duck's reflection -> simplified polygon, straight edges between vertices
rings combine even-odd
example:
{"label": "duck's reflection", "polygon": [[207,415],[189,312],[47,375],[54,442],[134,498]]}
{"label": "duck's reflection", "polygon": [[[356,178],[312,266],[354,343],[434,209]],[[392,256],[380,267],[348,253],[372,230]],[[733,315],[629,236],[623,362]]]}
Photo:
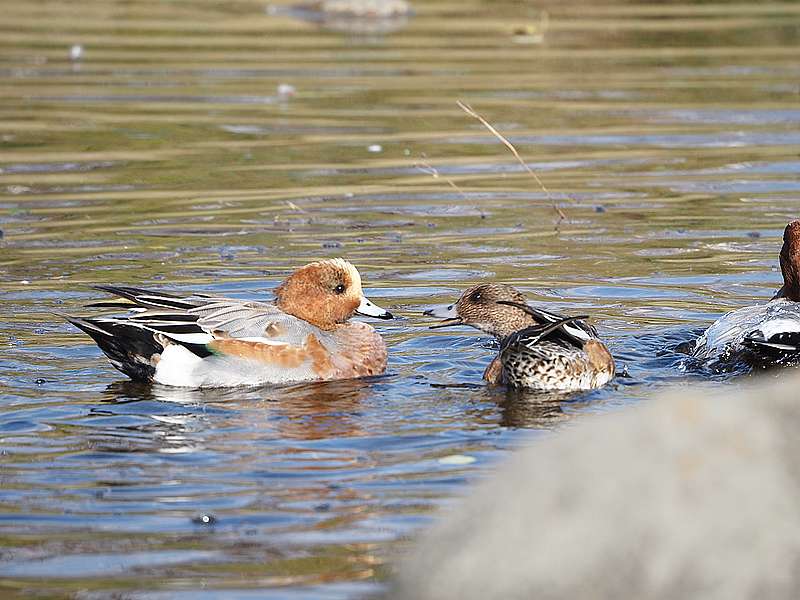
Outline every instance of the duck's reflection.
{"label": "duck's reflection", "polygon": [[576,405],[581,404],[584,397],[596,395],[593,393],[571,393],[508,389],[502,386],[487,386],[486,384],[462,383],[458,384],[431,384],[431,387],[444,390],[463,390],[471,403],[496,405],[500,427],[534,429],[551,429],[571,418],[572,414],[564,411],[564,404]]}
{"label": "duck's reflection", "polygon": [[[147,414],[152,421],[145,429],[158,429],[160,438],[171,448],[164,451],[176,452],[192,443],[215,446],[234,436],[240,442],[244,437],[256,441],[275,439],[310,441],[370,435],[370,419],[364,416],[369,399],[384,382],[385,377],[254,388],[197,389],[138,384],[128,381],[115,383],[106,388],[105,401],[110,404],[147,403],[129,411],[140,415]],[[562,424],[578,411],[563,409],[568,404],[572,407],[582,404],[584,395],[516,391],[479,384],[431,384],[440,398],[452,395],[454,400],[481,407],[478,411],[464,410],[458,420],[463,424],[464,420],[476,419],[482,423],[491,421],[504,428],[551,429]]]}
{"label": "duck's reflection", "polygon": [[356,379],[293,385],[270,393],[272,420],[282,437],[295,439],[312,440],[360,435],[364,432],[359,421],[359,414],[364,400],[374,384],[374,380]]}
{"label": "duck's reflection", "polygon": [[116,404],[151,402],[164,403],[147,407],[149,417],[166,428],[180,428],[185,432],[212,429],[235,429],[239,438],[243,435],[259,438],[266,436],[306,440],[314,440],[359,435],[363,433],[359,418],[362,403],[369,391],[382,378],[371,378],[253,388],[183,388],[122,381],[111,384],[105,391],[104,402]]}
{"label": "duck's reflection", "polygon": [[566,397],[562,394],[543,393],[539,394],[521,393],[509,391],[499,405],[501,412],[501,426],[515,428],[550,429],[564,422],[570,418],[569,414],[564,412],[562,405]]}

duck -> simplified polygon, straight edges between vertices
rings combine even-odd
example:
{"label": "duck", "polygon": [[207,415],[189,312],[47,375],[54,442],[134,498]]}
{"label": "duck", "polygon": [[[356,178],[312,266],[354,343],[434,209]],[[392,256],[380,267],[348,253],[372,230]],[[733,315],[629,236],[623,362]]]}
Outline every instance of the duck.
{"label": "duck", "polygon": [[741,361],[752,366],[766,367],[800,361],[800,220],[793,220],[785,226],[779,260],[784,284],[768,302],[740,308],[725,314],[715,321],[696,341],[689,355],[710,367],[723,368]]}
{"label": "duck", "polygon": [[391,313],[373,303],[364,296],[359,271],[349,262],[339,257],[310,263],[296,270],[276,288],[272,302],[242,300],[195,293],[180,295],[127,286],[99,285],[94,288],[117,296],[115,300],[92,303],[86,307],[130,310],[125,316],[64,317],[94,340],[114,367],[133,380],[175,386],[196,388],[275,384],[357,378],[382,374],[387,366],[387,349],[382,337],[367,323],[349,320],[356,314],[385,320],[393,318]]}
{"label": "duck", "polygon": [[523,294],[512,286],[498,283],[484,283],[468,288],[454,304],[424,310],[424,315],[443,320],[429,327],[434,329],[464,325],[473,327],[499,339],[499,354],[489,363],[482,378],[490,384],[539,391],[574,392],[600,388],[615,376],[615,363],[606,345],[598,338],[596,329],[585,321],[586,316],[567,317],[530,306]]}

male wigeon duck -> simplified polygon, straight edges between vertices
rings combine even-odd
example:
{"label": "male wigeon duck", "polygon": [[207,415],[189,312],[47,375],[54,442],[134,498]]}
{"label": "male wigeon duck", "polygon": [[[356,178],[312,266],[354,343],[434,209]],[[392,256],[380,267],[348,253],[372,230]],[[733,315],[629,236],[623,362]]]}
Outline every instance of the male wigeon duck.
{"label": "male wigeon duck", "polygon": [[694,357],[712,366],[735,362],[739,359],[762,366],[792,362],[800,359],[800,220],[794,220],[787,225],[784,231],[782,248],[780,252],[780,263],[784,284],[769,302],[737,309],[724,315],[711,325],[696,342],[691,352]]}
{"label": "male wigeon duck", "polygon": [[599,388],[612,379],[615,372],[614,360],[606,347],[598,338],[595,328],[583,321],[587,317],[565,317],[529,306],[524,295],[513,287],[503,284],[482,284],[467,289],[455,304],[427,310],[423,314],[445,320],[430,328],[469,325],[495,337],[500,341],[500,351],[485,370],[483,377],[489,383],[543,391],[578,391]]}
{"label": "male wigeon duck", "polygon": [[95,307],[132,309],[130,315],[119,317],[66,318],[72,323],[91,336],[116,368],[134,380],[188,387],[215,387],[345,379],[379,374],[385,371],[387,360],[386,346],[380,335],[367,323],[347,321],[356,314],[390,320],[392,315],[363,296],[360,274],[351,263],[339,258],[311,263],[297,270],[276,288],[274,303],[238,300],[198,294],[181,296],[123,286],[96,286],[126,300],[95,303]]}

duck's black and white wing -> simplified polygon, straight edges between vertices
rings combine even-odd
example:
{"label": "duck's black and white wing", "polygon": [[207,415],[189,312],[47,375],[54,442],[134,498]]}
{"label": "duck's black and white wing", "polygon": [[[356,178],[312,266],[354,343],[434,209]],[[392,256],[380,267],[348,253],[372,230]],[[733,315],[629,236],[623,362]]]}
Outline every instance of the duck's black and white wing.
{"label": "duck's black and white wing", "polygon": [[182,296],[138,288],[118,286],[97,286],[97,288],[115,295],[122,299],[92,303],[88,307],[110,309],[124,309],[129,312],[124,315],[81,317],[65,316],[70,322],[92,337],[116,368],[135,380],[152,380],[160,353],[171,343],[182,346],[201,359],[216,353],[207,346],[216,339],[226,338],[273,345],[299,344],[309,332],[310,324],[285,313],[272,303],[246,301],[196,294]]}
{"label": "duck's black and white wing", "polygon": [[800,358],[800,319],[792,319],[783,317],[764,321],[755,329],[749,332],[744,336],[742,344],[751,351],[763,357],[777,361],[782,361]]}
{"label": "duck's black and white wing", "polygon": [[740,360],[762,359],[765,364],[774,361],[782,362],[800,352],[800,303],[782,299],[778,299],[762,304],[744,307],[725,314],[712,324],[697,340],[692,355],[696,358],[712,365],[721,362],[733,362]]}
{"label": "duck's black and white wing", "polygon": [[138,288],[118,286],[95,286],[99,289],[114,294],[124,300],[120,300],[92,303],[89,307],[126,309],[131,312],[125,316],[97,317],[98,321],[126,322],[133,326],[141,327],[167,336],[175,341],[195,344],[208,343],[217,335],[241,339],[248,338],[277,337],[276,333],[296,326],[297,319],[283,312],[273,303],[246,301],[199,294],[177,295]]}
{"label": "duck's black and white wing", "polygon": [[555,328],[551,331],[561,330],[571,342],[581,345],[590,339],[598,337],[595,327],[583,320],[588,318],[587,316],[569,317],[541,309],[530,305],[508,301],[498,301],[498,303],[517,307],[524,311],[533,317],[540,326],[547,327],[555,324]]}
{"label": "duck's black and white wing", "polygon": [[563,317],[553,321],[538,325],[525,328],[509,335],[500,342],[500,352],[501,358],[505,353],[524,347],[533,350],[544,341],[553,342],[568,347],[582,348],[584,342],[591,339],[582,328],[576,325],[588,316],[576,316],[574,317]]}

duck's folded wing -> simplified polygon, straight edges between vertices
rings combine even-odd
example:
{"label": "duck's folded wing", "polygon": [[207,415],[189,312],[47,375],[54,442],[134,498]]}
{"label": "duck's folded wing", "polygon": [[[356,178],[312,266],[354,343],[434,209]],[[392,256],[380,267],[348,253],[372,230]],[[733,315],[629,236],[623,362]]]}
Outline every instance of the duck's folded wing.
{"label": "duck's folded wing", "polygon": [[215,299],[215,301],[190,309],[187,313],[197,316],[197,325],[216,338],[231,338],[270,344],[283,343],[297,345],[302,344],[308,335],[316,330],[312,325],[284,312],[272,303],[246,302],[224,299]]}
{"label": "duck's folded wing", "polygon": [[[564,324],[563,329],[575,338],[579,340],[586,341],[587,337],[597,337],[597,331],[595,327],[583,320],[588,317],[584,317],[576,320],[570,318],[569,323]],[[532,315],[543,324],[556,323],[556,322],[568,320],[565,316],[528,305]]]}
{"label": "duck's folded wing", "polygon": [[105,319],[125,322],[161,334],[177,342],[185,344],[206,344],[218,338],[246,339],[267,344],[281,344],[300,345],[314,328],[304,321],[285,313],[272,303],[247,301],[198,294],[178,295],[125,286],[96,286],[98,288],[116,295],[128,301],[101,302],[90,305],[108,308],[131,308],[132,314],[126,317]]}
{"label": "duck's folded wing", "polygon": [[556,321],[540,325],[532,326],[523,329],[509,335],[500,342],[500,356],[508,352],[512,352],[516,349],[523,346],[532,350],[545,339],[567,346],[582,348],[583,342],[569,331],[575,328],[574,324],[588,317],[584,316],[562,318]]}
{"label": "duck's folded wing", "polygon": [[330,334],[282,311],[276,305],[196,295],[178,296],[136,288],[105,286],[105,290],[120,296],[120,300],[99,302],[94,305],[103,308],[131,310],[128,314],[79,318],[66,316],[70,321],[93,338],[115,367],[137,380],[193,387],[285,382],[329,378],[339,366],[332,356]]}
{"label": "duck's folded wing", "polygon": [[526,303],[525,304],[502,300],[497,303],[517,307],[526,312],[531,316],[542,326],[547,326],[558,322],[563,331],[577,342],[584,342],[593,337],[597,337],[597,330],[590,324],[582,320],[589,317],[573,318],[544,310],[530,305]]}

